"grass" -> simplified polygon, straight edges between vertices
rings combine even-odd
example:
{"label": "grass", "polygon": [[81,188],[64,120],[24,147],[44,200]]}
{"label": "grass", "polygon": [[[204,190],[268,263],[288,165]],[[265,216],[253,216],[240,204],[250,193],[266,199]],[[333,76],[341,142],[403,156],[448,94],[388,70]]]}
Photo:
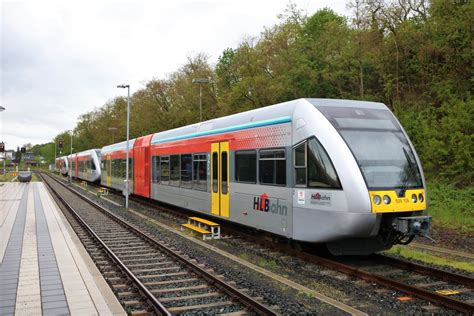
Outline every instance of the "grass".
{"label": "grass", "polygon": [[1,174],[0,175],[0,182],[7,182],[11,181],[14,177],[13,177],[11,172],[7,172],[5,175]]}
{"label": "grass", "polygon": [[262,259],[258,259],[257,264],[259,266],[263,268],[269,269],[270,270],[275,268],[279,265],[273,260],[269,260],[261,258]]}
{"label": "grass", "polygon": [[428,203],[429,201],[428,212],[433,218],[434,225],[438,227],[443,227],[461,231],[462,232],[474,232],[474,187],[457,188],[451,185],[433,182],[428,182]]}
{"label": "grass", "polygon": [[39,181],[39,177],[36,173],[32,173],[32,177],[31,181],[33,182],[37,181],[35,182]]}
{"label": "grass", "polygon": [[419,251],[411,250],[406,247],[402,246],[396,246],[385,252],[397,255],[410,259],[418,260],[425,263],[434,264],[442,266],[446,266],[454,268],[471,272],[474,272],[474,263],[467,262],[448,259],[439,257]]}

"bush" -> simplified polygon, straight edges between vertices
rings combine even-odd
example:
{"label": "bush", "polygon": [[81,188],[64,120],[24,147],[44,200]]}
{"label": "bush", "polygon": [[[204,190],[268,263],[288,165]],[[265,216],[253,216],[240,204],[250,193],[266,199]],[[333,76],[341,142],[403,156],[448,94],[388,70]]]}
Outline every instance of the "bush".
{"label": "bush", "polygon": [[440,107],[417,105],[404,108],[396,113],[411,139],[420,157],[427,178],[452,184],[460,187],[472,185],[474,173],[474,162],[473,158],[474,148],[474,101],[470,99],[466,101],[458,100],[443,103]]}
{"label": "bush", "polygon": [[474,210],[473,206],[474,202],[474,187],[457,188],[450,184],[447,184],[435,182],[428,182],[428,209],[429,215],[433,216],[433,220],[436,226],[450,228],[465,232],[474,232]]}

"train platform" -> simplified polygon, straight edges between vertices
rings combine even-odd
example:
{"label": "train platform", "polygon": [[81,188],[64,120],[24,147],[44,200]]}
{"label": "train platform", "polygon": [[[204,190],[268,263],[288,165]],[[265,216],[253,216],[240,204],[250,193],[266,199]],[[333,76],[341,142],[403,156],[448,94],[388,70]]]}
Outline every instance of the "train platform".
{"label": "train platform", "polygon": [[127,315],[116,298],[57,205],[41,182],[0,184],[0,315]]}

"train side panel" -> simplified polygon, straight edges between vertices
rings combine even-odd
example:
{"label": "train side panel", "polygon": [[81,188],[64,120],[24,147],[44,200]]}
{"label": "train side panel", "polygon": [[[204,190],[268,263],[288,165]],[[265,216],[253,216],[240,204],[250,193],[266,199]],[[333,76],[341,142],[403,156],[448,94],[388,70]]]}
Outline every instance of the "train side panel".
{"label": "train side panel", "polygon": [[[106,146],[101,149],[101,175],[100,182],[102,186],[112,188],[123,192],[125,186],[124,183],[126,176],[126,142],[119,143]],[[129,165],[130,193],[134,194],[134,165],[133,161],[134,159],[133,150],[135,139],[129,141]]]}
{"label": "train side panel", "polygon": [[151,139],[153,135],[150,135],[142,137],[136,139],[133,149],[133,193],[145,197],[150,197],[150,177],[151,173],[150,156],[150,145]]}
{"label": "train side panel", "polygon": [[[152,189],[151,198],[167,203],[200,212],[212,216],[265,230],[276,234],[291,238],[293,233],[292,196],[292,180],[290,167],[292,163],[291,146],[291,113],[294,108],[290,106],[279,114],[285,116],[258,121],[254,120],[249,114],[247,118],[251,123],[230,125],[225,128],[222,133],[211,134],[199,137],[194,137],[195,133],[180,136],[177,140],[158,142],[152,145]],[[284,169],[284,183],[264,185],[258,181],[251,183],[243,181],[239,183],[235,181],[235,153],[255,151],[254,172],[258,171],[258,157],[260,150],[265,149],[271,151],[272,147],[282,153],[283,165],[279,163],[278,167]],[[186,159],[192,158],[193,181],[172,182],[173,167],[169,167],[174,157],[181,160],[179,169],[182,177],[187,174],[186,170]],[[206,165],[206,183],[204,188],[196,183],[196,157],[203,154]],[[221,212],[212,209],[211,197],[212,193],[220,195]],[[224,164],[214,170],[214,164],[228,159],[230,169],[223,173]],[[230,202],[228,209],[222,205],[222,200],[228,197]]]}

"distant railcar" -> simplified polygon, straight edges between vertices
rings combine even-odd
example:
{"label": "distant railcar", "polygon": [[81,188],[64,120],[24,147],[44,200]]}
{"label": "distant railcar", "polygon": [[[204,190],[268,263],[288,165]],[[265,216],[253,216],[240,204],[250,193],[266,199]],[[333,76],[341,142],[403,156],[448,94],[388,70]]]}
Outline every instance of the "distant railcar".
{"label": "distant railcar", "polygon": [[[102,171],[100,179],[101,185],[123,191],[126,172],[126,141],[103,147],[100,152],[101,156],[101,169]],[[130,193],[134,193],[133,188],[134,179],[133,160],[133,150],[135,142],[135,138],[129,141],[129,169],[130,189]]]}
{"label": "distant railcar", "polygon": [[68,160],[70,167],[68,171],[72,177],[84,180],[91,182],[96,182],[100,180],[101,171],[100,154],[100,149],[92,149],[69,155]]}
{"label": "distant railcar", "polygon": [[[383,103],[343,100],[319,99],[300,99],[137,138],[130,141],[130,191],[134,194],[192,210],[214,217],[248,226],[290,239],[313,243],[325,243],[334,254],[367,254],[391,247],[393,244],[409,242],[415,235],[427,235],[432,219],[426,215],[426,187],[421,164],[413,146],[398,121]],[[126,141],[101,148],[101,185],[123,191],[125,175],[125,155]]]}
{"label": "distant railcar", "polygon": [[57,157],[55,161],[55,171],[65,176],[68,174],[68,160],[67,156],[63,156],[61,157]]}

